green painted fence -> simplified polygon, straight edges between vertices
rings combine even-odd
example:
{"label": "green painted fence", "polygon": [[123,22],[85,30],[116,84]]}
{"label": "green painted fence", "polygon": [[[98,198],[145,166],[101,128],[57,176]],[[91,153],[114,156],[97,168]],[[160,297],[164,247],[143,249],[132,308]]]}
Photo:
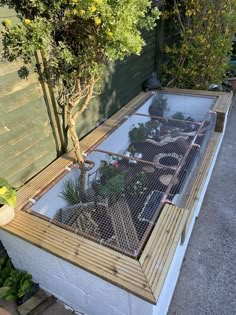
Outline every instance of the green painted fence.
{"label": "green painted fence", "polygon": [[151,77],[155,69],[156,31],[144,33],[144,37],[147,44],[144,48],[141,56],[132,56],[121,62],[118,62],[109,66],[103,80],[103,92],[92,101],[82,117],[78,119],[78,129],[79,135],[83,136],[86,134],[104,119],[110,116],[136,96],[136,95],[142,91],[142,85],[143,81]]}
{"label": "green painted fence", "polygon": [[[30,178],[40,171],[56,158],[57,155],[55,143],[41,86],[38,80],[36,73],[31,69],[29,77],[27,80],[19,78],[18,71],[21,65],[20,63],[1,63],[0,66],[0,177],[6,177],[14,185],[19,186],[23,184]],[[0,22],[7,17],[12,18],[13,24],[16,19],[14,11],[6,8],[0,8]]]}

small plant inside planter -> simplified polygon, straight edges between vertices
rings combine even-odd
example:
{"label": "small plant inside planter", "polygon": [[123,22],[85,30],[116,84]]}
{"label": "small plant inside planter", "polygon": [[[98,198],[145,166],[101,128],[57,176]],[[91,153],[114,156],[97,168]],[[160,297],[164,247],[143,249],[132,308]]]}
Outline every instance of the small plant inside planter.
{"label": "small plant inside planter", "polygon": [[176,113],[172,115],[172,119],[173,119],[175,120],[168,122],[172,124],[170,125],[177,128],[183,128],[185,124],[184,123],[185,117],[183,113],[181,112],[176,112]]}
{"label": "small plant inside planter", "polygon": [[126,193],[131,196],[140,196],[144,195],[147,191],[147,177],[145,173],[145,172],[142,171],[138,173],[132,178],[132,180],[129,184],[126,190]]}
{"label": "small plant inside planter", "polygon": [[68,179],[64,184],[64,185],[63,189],[59,195],[62,199],[64,199],[69,206],[72,205],[74,205],[80,203],[81,198],[80,195],[81,195],[80,188],[80,182],[79,177],[77,177],[73,179]]}
{"label": "small plant inside planter", "polygon": [[149,107],[149,112],[150,116],[153,116],[164,117],[164,112],[168,110],[168,104],[167,97],[166,97],[161,94],[157,94],[153,97],[151,105]]}
{"label": "small plant inside planter", "polygon": [[145,125],[144,123],[139,123],[138,125],[133,127],[132,130],[129,131],[129,136],[131,144],[132,143],[141,142],[146,140],[148,136],[148,129]]}
{"label": "small plant inside planter", "polygon": [[[133,129],[129,131],[129,136],[131,144],[135,144],[135,143],[144,141],[148,138],[158,138],[159,134],[160,134],[160,130],[162,123],[161,123],[157,120],[151,120],[145,123],[140,123],[132,128]],[[128,149],[131,151],[132,155],[134,155],[131,150],[130,148]],[[132,149],[132,145],[130,146]]]}
{"label": "small plant inside planter", "polygon": [[120,173],[119,173],[106,180],[106,183],[100,186],[99,193],[102,197],[108,200],[108,202],[110,205],[117,201],[124,191],[125,187],[125,174],[126,173],[122,172]]}

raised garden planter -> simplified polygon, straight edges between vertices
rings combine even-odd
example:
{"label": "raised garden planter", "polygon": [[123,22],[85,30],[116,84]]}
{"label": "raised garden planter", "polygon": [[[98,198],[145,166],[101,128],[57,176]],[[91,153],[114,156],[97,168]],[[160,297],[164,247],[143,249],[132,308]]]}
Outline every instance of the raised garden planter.
{"label": "raised garden planter", "polygon": [[[153,95],[149,93],[140,95],[82,141],[83,150],[88,154],[87,158],[94,161],[94,168],[90,170],[83,181],[84,187],[78,203],[68,206],[62,198],[58,197],[64,187],[60,179],[74,173],[81,175],[81,170],[73,168],[73,154],[61,157],[19,191],[17,214],[15,220],[0,233],[6,247],[17,264],[25,264],[30,271],[41,285],[74,308],[94,315],[108,313],[137,314],[165,314],[175,285],[183,256],[189,239],[195,216],[198,212],[221,141],[232,94],[195,91],[165,90],[165,94],[168,99],[168,110],[163,117],[150,117],[148,111]],[[145,140],[130,142],[129,133],[133,128],[139,128],[141,124],[149,130]],[[172,118],[178,111],[184,114],[184,120]],[[146,124],[157,119],[159,128],[154,130],[153,124]],[[27,258],[23,259],[18,257],[21,248]],[[101,161],[106,161],[108,168],[102,169]],[[7,233],[13,233],[26,241],[17,239]]]}

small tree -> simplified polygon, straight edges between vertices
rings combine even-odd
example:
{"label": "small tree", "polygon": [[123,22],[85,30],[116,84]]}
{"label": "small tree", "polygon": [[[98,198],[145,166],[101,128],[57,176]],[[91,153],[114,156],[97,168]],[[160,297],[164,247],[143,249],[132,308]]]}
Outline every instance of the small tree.
{"label": "small tree", "polygon": [[1,3],[14,8],[18,13],[22,23],[12,27],[9,19],[4,21],[3,39],[3,57],[9,61],[21,58],[26,64],[32,62],[35,51],[40,50],[47,60],[46,74],[45,78],[52,84],[58,87],[60,103],[66,114],[68,132],[71,138],[77,161],[83,164],[84,159],[80,149],[80,145],[75,126],[76,120],[85,110],[95,93],[95,85],[101,78],[108,62],[122,59],[132,54],[140,54],[141,50],[145,43],[141,35],[141,29],[151,29],[155,26],[155,22],[159,15],[159,11],[149,0],[50,0],[1,0]]}

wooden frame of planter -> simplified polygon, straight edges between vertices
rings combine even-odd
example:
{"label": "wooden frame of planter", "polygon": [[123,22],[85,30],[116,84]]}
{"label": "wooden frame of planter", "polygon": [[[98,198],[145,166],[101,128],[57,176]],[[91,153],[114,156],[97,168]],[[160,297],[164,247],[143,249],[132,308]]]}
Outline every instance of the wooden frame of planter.
{"label": "wooden frame of planter", "polygon": [[[129,257],[63,229],[41,218],[20,210],[27,204],[29,199],[38,194],[48,185],[67,167],[75,160],[72,152],[59,158],[24,186],[17,193],[17,199],[16,218],[2,229],[46,251],[96,275],[155,305],[159,298],[178,244],[184,241],[194,214],[197,200],[199,199],[214,157],[219,148],[222,138],[222,133],[225,128],[225,122],[230,106],[232,97],[232,93],[171,89],[164,89],[163,93],[180,94],[187,94],[197,96],[215,97],[216,101],[213,109],[217,114],[216,129],[201,163],[192,188],[183,209],[178,208],[173,205],[165,204],[160,216],[148,240],[140,257],[136,259]],[[120,124],[125,116],[131,113],[141,104],[151,97],[151,92],[140,94],[123,108],[81,141],[82,150],[86,152],[90,150],[100,141],[109,134],[114,127]]]}
{"label": "wooden frame of planter", "polygon": [[227,81],[232,85],[233,91],[234,92],[236,92],[236,77],[230,77],[232,78],[228,78]]}

